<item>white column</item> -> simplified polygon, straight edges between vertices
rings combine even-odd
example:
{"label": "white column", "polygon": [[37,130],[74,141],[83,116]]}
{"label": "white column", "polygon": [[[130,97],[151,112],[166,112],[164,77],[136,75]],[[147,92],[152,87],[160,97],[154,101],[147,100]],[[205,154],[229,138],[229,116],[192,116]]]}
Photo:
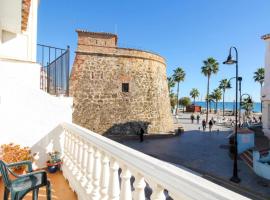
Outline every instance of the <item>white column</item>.
{"label": "white column", "polygon": [[130,183],[131,174],[128,168],[127,167],[123,167],[125,168],[122,168],[121,179],[121,190],[120,199],[123,200],[132,200],[131,181]]}
{"label": "white column", "polygon": [[86,190],[88,194],[92,191],[93,185],[92,180],[93,182],[93,169],[94,159],[93,155],[94,151],[93,147],[88,142],[88,146],[87,153],[88,151],[87,162],[87,181]]}
{"label": "white column", "polygon": [[109,199],[112,200],[119,200],[120,191],[119,184],[119,177],[118,173],[119,167],[118,163],[112,158],[111,157],[110,168],[110,176],[109,193]]}
{"label": "white column", "polygon": [[153,192],[152,191],[151,200],[165,200],[166,198],[164,194],[164,188],[161,186],[157,184],[153,184],[153,187],[151,187]]}
{"label": "white column", "polygon": [[136,173],[135,178],[134,189],[135,187],[134,195],[134,199],[139,200],[145,200],[145,191],[144,191],[146,184],[144,178],[141,174],[137,174]]}
{"label": "white column", "polygon": [[92,200],[99,200],[100,196],[100,176],[101,168],[100,157],[100,153],[98,149],[96,148],[95,147],[94,161],[93,178],[93,189],[91,193]]}
{"label": "white column", "polygon": [[87,181],[87,177],[86,179],[87,173],[86,171],[87,167],[87,152],[88,146],[87,148],[86,141],[84,140],[82,140],[82,150],[81,165],[81,171],[82,175],[80,180],[83,187],[84,186],[85,186]]}
{"label": "white column", "polygon": [[101,199],[103,200],[107,200],[108,198],[108,189],[110,177],[109,160],[105,152],[103,152],[102,157],[102,166],[101,183],[101,191],[100,189],[101,195]]}

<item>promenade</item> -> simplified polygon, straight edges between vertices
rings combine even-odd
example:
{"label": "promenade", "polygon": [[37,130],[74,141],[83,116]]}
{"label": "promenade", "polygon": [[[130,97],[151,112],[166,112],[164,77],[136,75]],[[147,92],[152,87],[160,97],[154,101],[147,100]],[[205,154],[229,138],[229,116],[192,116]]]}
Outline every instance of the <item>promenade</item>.
{"label": "promenade", "polygon": [[195,119],[193,124],[191,123],[190,114],[180,113],[179,119],[174,121],[180,124],[184,127],[184,133],[179,136],[170,138],[154,139],[147,139],[141,143],[137,140],[131,140],[122,142],[123,144],[157,158],[171,163],[180,167],[184,167],[191,170],[208,179],[230,189],[249,197],[253,199],[270,199],[270,181],[265,180],[255,174],[242,160],[238,160],[239,176],[241,180],[240,184],[235,184],[229,181],[228,181],[232,175],[233,163],[229,156],[228,141],[228,137],[231,131],[229,128],[214,125],[210,134],[207,126],[206,132],[202,131],[201,120],[205,118],[205,116],[201,116],[199,125]]}

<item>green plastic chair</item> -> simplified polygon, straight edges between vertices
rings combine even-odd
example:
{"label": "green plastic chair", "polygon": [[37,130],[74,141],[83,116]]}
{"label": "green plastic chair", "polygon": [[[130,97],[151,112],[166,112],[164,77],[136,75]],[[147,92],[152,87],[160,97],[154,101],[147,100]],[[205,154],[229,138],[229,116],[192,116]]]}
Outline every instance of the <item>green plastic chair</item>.
{"label": "green plastic chair", "polygon": [[[4,200],[8,200],[9,195],[11,192],[11,200],[21,200],[28,192],[32,191],[33,193],[33,200],[37,200],[38,198],[38,194],[40,186],[41,187],[46,186],[47,198],[47,200],[51,200],[51,192],[50,183],[47,179],[47,176],[46,171],[42,170],[33,172],[32,169],[32,162],[30,161],[24,161],[15,163],[7,164],[1,160],[0,161],[0,170],[5,187],[4,194]],[[10,168],[19,166],[23,166],[21,165],[27,165],[28,167],[28,173],[23,175],[18,175],[11,170]],[[9,173],[16,177],[16,179],[12,180],[9,177]]]}

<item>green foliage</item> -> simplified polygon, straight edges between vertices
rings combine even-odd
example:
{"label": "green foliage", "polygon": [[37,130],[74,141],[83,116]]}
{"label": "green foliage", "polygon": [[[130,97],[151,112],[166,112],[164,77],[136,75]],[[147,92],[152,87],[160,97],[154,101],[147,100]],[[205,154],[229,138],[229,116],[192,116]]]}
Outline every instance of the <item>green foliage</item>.
{"label": "green foliage", "polygon": [[179,99],[179,105],[186,106],[191,105],[191,101],[189,97],[183,97]]}
{"label": "green foliage", "polygon": [[231,85],[229,81],[227,80],[229,79],[222,79],[220,82],[219,88],[224,92],[222,93],[224,93],[226,89],[230,89],[231,87]]}
{"label": "green foliage", "polygon": [[[217,73],[219,68],[219,63],[213,58],[212,57],[208,58],[209,59],[203,61],[203,65],[204,64],[201,68],[201,71],[203,75],[207,77],[207,95],[205,96],[209,97],[209,92],[210,78],[212,74],[216,74]],[[206,121],[208,121],[208,105],[209,101],[207,101],[207,108],[206,117]]]}
{"label": "green foliage", "polygon": [[265,72],[264,68],[258,68],[256,72],[254,72],[254,76],[253,77],[255,82],[259,82],[262,87],[263,81],[264,83],[264,78]]}
{"label": "green foliage", "polygon": [[172,76],[174,81],[178,83],[181,82],[183,82],[185,78],[185,74],[184,70],[180,67],[179,67],[175,69],[174,72],[173,76]]}
{"label": "green foliage", "polygon": [[205,75],[204,76],[210,77],[212,74],[216,74],[218,72],[219,68],[219,63],[213,58],[212,57],[208,58],[209,59],[203,61],[203,65],[204,64],[201,68],[201,72]]}
{"label": "green foliage", "polygon": [[221,89],[218,88],[214,90],[211,94],[212,97],[215,101],[216,102],[220,101],[222,97],[222,93]]}
{"label": "green foliage", "polygon": [[170,103],[172,108],[176,108],[175,107],[177,104],[177,96],[175,94],[171,93],[170,96]]}
{"label": "green foliage", "polygon": [[241,108],[245,110],[248,116],[249,114],[250,116],[250,113],[253,109],[254,106],[252,101],[251,98],[248,97],[248,98],[243,99],[241,104]]}
{"label": "green foliage", "polygon": [[195,105],[195,100],[198,96],[199,97],[200,94],[198,89],[194,88],[193,87],[190,93],[190,96],[194,99],[194,103]]}
{"label": "green foliage", "polygon": [[168,86],[169,94],[173,93],[172,92],[172,90],[171,90],[174,86],[175,88],[175,82],[173,78],[174,77],[169,77],[167,78]]}

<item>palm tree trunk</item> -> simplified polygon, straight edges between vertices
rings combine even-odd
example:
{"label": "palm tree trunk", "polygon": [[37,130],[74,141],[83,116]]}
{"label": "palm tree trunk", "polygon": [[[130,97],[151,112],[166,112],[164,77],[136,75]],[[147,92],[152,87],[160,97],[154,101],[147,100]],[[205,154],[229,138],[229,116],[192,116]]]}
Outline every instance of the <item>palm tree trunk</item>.
{"label": "palm tree trunk", "polygon": [[209,87],[210,79],[210,75],[208,75],[207,89],[207,102],[206,100],[207,106],[206,119],[206,124],[208,121],[208,115],[209,109],[208,111],[209,107],[209,100],[208,102],[209,94]]}
{"label": "palm tree trunk", "polygon": [[195,96],[194,98],[194,106],[195,104]]}
{"label": "palm tree trunk", "polygon": [[223,90],[223,106],[222,104],[223,108],[223,118],[224,116],[224,104],[225,94],[225,90]]}
{"label": "palm tree trunk", "polygon": [[[261,101],[261,114],[262,112],[262,99]],[[262,90],[262,83],[260,83],[261,87],[261,92]]]}
{"label": "palm tree trunk", "polygon": [[216,99],[216,103],[215,114],[217,113],[218,101]]}
{"label": "palm tree trunk", "polygon": [[179,81],[177,84],[177,111],[179,107]]}

